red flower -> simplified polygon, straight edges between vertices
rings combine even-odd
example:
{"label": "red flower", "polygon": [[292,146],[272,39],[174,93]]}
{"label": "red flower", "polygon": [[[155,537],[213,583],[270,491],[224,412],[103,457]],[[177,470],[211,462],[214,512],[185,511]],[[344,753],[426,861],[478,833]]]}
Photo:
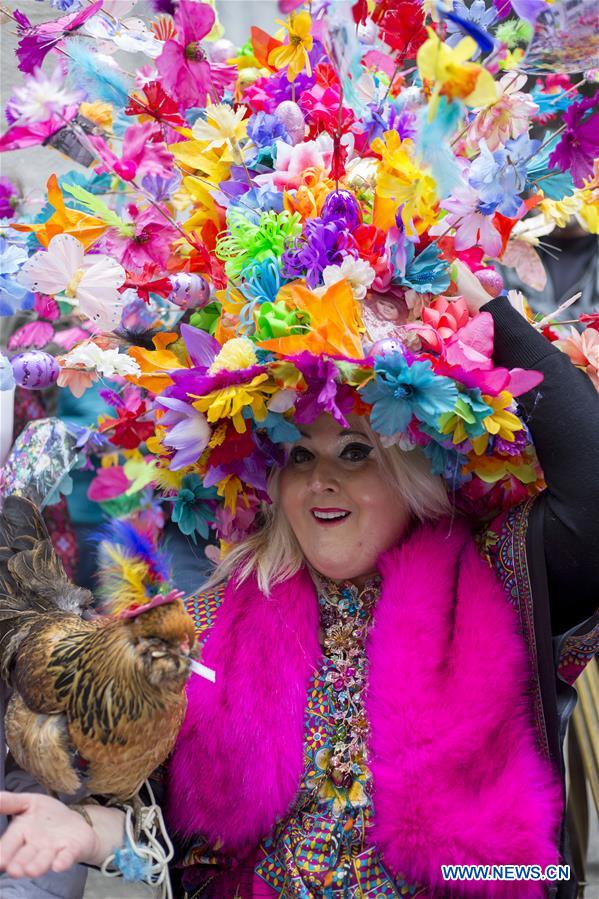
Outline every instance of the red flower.
{"label": "red flower", "polygon": [[125,110],[125,114],[131,116],[148,115],[160,122],[164,122],[174,126],[185,126],[185,121],[179,113],[177,104],[165,91],[159,82],[153,81],[143,87],[144,98],[135,95],[131,96],[129,104]]}
{"label": "red flower", "polygon": [[373,21],[378,25],[382,38],[388,46],[398,53],[398,63],[407,58],[415,58],[417,51],[427,38],[427,34],[424,24],[424,13],[421,3],[416,0],[381,0],[376,6],[372,16]]}
{"label": "red flower", "polygon": [[374,267],[385,251],[386,233],[372,224],[362,224],[353,230],[352,237],[356,248],[361,258]]}
{"label": "red flower", "polygon": [[227,465],[251,455],[256,449],[256,445],[253,438],[251,429],[248,428],[245,432],[241,434],[237,433],[234,427],[229,422],[225,437],[222,443],[212,449],[209,458],[209,463],[210,467],[219,467]]}
{"label": "red flower", "polygon": [[108,439],[112,444],[123,449],[134,449],[154,433],[154,422],[140,420],[147,410],[146,403],[140,399],[136,392],[126,394],[124,398],[119,398],[120,402],[116,409],[117,418],[108,418],[103,421],[99,430],[103,432],[114,429],[114,434]]}

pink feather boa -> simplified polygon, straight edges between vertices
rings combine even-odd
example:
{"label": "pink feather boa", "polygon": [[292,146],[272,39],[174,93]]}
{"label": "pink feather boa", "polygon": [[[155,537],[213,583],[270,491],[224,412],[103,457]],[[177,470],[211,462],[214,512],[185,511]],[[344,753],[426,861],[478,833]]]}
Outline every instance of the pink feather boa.
{"label": "pink feather boa", "polygon": [[[417,529],[400,547],[383,554],[379,564],[384,582],[367,648],[369,663],[367,709],[371,726],[370,755],[373,778],[375,818],[373,838],[389,868],[428,885],[440,895],[449,888],[441,877],[441,864],[557,864],[557,838],[562,809],[560,780],[538,750],[526,694],[527,656],[516,615],[463,524],[442,522]],[[311,580],[305,569],[264,597],[253,581],[228,586],[223,605],[204,649],[203,662],[217,671],[216,685],[194,676],[189,684],[189,708],[170,763],[168,815],[172,827],[183,836],[199,833],[238,857],[254,847],[289,809],[302,775],[303,724],[307,685],[320,659],[317,600]],[[545,895],[542,883],[456,882],[450,885],[451,896],[525,897],[531,899]]]}

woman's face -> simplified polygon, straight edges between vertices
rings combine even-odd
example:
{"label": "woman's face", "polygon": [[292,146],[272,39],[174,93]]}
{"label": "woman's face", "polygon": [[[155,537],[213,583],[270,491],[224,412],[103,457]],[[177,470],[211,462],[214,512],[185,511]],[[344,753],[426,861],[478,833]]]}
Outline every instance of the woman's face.
{"label": "woman's face", "polygon": [[307,561],[320,573],[336,580],[350,580],[358,582],[376,571],[377,558],[385,550],[396,544],[408,525],[410,516],[407,508],[385,477],[376,458],[374,445],[366,434],[359,416],[349,416],[351,430],[343,429],[330,415],[322,415],[314,423],[300,427],[302,438],[289,446],[288,463],[281,473],[279,483],[279,502]]}

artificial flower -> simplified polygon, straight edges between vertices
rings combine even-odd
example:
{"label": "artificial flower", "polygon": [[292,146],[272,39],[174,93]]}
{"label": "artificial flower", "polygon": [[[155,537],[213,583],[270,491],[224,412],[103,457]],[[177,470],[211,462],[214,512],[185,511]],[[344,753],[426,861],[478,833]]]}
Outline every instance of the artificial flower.
{"label": "artificial flower", "polygon": [[373,268],[365,261],[361,259],[356,259],[348,255],[343,260],[340,265],[331,265],[324,268],[322,272],[322,279],[326,288],[341,280],[347,281],[351,286],[355,300],[363,300],[374,279],[376,274]]}
{"label": "artificial flower", "polygon": [[581,333],[574,328],[569,328],[570,332],[567,338],[557,340],[554,344],[568,355],[572,363],[587,373],[597,390],[599,390],[599,331],[592,327],[588,328]]}
{"label": "artificial flower", "polygon": [[102,0],[97,0],[84,9],[56,19],[33,26],[29,19],[19,10],[15,10],[15,19],[19,36],[19,41],[16,52],[19,68],[22,72],[31,73],[40,67],[47,54],[60,44],[67,34],[75,31],[98,12],[102,6]]}
{"label": "artificial flower", "polygon": [[402,353],[398,352],[378,359],[375,365],[375,379],[369,382],[361,391],[362,398],[373,406],[370,418],[373,427],[380,433],[387,436],[393,436],[405,432],[413,416],[428,425],[435,426],[440,415],[453,410],[457,399],[457,390],[454,383],[448,378],[436,375],[430,362],[415,360],[410,364]]}
{"label": "artificial flower", "polygon": [[113,431],[108,441],[119,448],[128,450],[135,449],[145,440],[154,433],[154,423],[145,417],[148,412],[148,408],[146,402],[140,398],[138,391],[130,388],[121,395],[114,393],[117,418],[105,417],[100,426],[101,433]]}
{"label": "artificial flower", "polygon": [[471,164],[469,175],[469,183],[477,189],[481,201],[489,210],[493,209],[508,217],[513,217],[517,215],[522,205],[522,193],[528,181],[528,163],[540,145],[540,141],[530,139],[526,133],[506,142],[505,146],[493,152],[488,147],[484,139],[479,141],[479,154]]}
{"label": "artificial flower", "polygon": [[172,241],[178,233],[171,223],[169,214],[161,215],[154,206],[141,211],[136,205],[130,205],[128,210],[131,221],[126,223],[126,228],[111,228],[102,236],[101,247],[112,255],[128,270],[134,272],[143,272],[147,266],[165,268],[170,257]]}
{"label": "artificial flower", "polygon": [[226,66],[211,66],[201,43],[209,34],[215,22],[215,11],[208,3],[199,3],[192,0],[179,0],[174,17],[176,35],[165,41],[161,54],[155,62],[162,84],[166,91],[185,108],[205,105],[209,96],[220,98],[227,87],[232,85],[232,75],[234,70]]}
{"label": "artificial flower", "polygon": [[[456,47],[466,31],[475,32],[470,36],[474,36],[480,31],[488,37],[487,31],[494,22],[496,17],[496,13],[493,7],[488,8],[484,0],[472,0],[469,7],[461,0],[453,0],[453,7],[449,15],[446,15],[446,25],[447,31],[446,44],[451,47]],[[479,57],[481,49],[480,44],[472,55],[474,61]]]}
{"label": "artificial flower", "polygon": [[13,92],[6,105],[5,114],[10,125],[25,123],[29,124],[46,121],[53,115],[61,116],[71,107],[77,108],[83,96],[80,92],[74,91],[65,87],[64,74],[60,66],[56,66],[49,76],[40,69],[36,69],[32,75],[26,75],[22,84],[14,88]]}
{"label": "artificial flower", "polygon": [[451,435],[453,444],[458,445],[469,439],[481,436],[485,429],[484,420],[494,411],[484,400],[479,390],[460,391],[452,412],[442,414],[439,418],[438,425],[440,433],[444,435]]}
{"label": "artificial flower", "polygon": [[563,172],[570,172],[576,187],[583,187],[586,179],[590,179],[593,174],[594,161],[599,155],[599,112],[587,115],[588,111],[599,106],[597,94],[595,96],[584,99],[577,103],[573,103],[563,114],[563,119],[566,129],[553,150],[549,159],[549,164],[558,168]]}
{"label": "artificial flower", "polygon": [[73,234],[86,250],[104,234],[108,227],[105,222],[96,217],[66,206],[56,175],[51,174],[46,185],[48,202],[54,211],[46,220],[41,223],[29,224],[15,223],[11,226],[17,231],[34,233],[41,246],[47,247],[54,236],[58,234]]}
{"label": "artificial flower", "polygon": [[482,399],[492,410],[491,414],[481,419],[485,430],[483,434],[473,438],[472,445],[476,455],[481,455],[486,451],[489,441],[489,436],[497,436],[510,443],[514,441],[516,432],[523,428],[522,422],[509,408],[514,402],[512,394],[507,391],[503,391],[497,396],[482,395]]}
{"label": "artificial flower", "polygon": [[202,538],[207,539],[209,534],[209,524],[214,518],[215,505],[210,501],[215,499],[215,493],[213,489],[204,487],[199,477],[193,473],[184,477],[182,485],[176,498],[167,498],[173,502],[172,519],[178,526],[181,532],[196,542],[196,534],[199,534]]}
{"label": "artificial flower", "polygon": [[16,187],[8,177],[4,176],[0,176],[0,220],[5,219],[13,218],[15,214],[15,210],[17,206],[19,193]]}
{"label": "artificial flower", "polygon": [[500,255],[503,243],[502,236],[493,223],[492,213],[487,215],[481,208],[479,195],[473,186],[461,185],[455,188],[451,196],[441,201],[441,206],[449,213],[438,225],[434,225],[428,232],[433,236],[446,233],[449,227],[455,227],[455,250],[463,250],[480,245],[487,256],[494,257]]}
{"label": "artificial flower", "polygon": [[166,348],[177,340],[177,335],[169,332],[160,332],[152,338],[155,350],[149,350],[139,346],[129,347],[128,354],[139,364],[142,374],[127,378],[152,393],[161,393],[164,389],[172,384],[172,379],[168,373],[185,367],[177,355]]}
{"label": "artificial flower", "polygon": [[204,414],[188,403],[181,400],[163,395],[156,400],[160,407],[164,407],[167,411],[160,418],[160,427],[168,429],[162,438],[163,445],[169,449],[175,451],[169,463],[171,470],[176,471],[191,465],[199,459],[207,445],[211,435],[211,431]]}
{"label": "artificial flower", "polygon": [[216,256],[225,262],[225,271],[230,278],[237,278],[247,266],[273,258],[277,259],[281,257],[294,238],[298,237],[301,231],[299,216],[285,211],[280,213],[262,212],[256,225],[236,209],[232,209],[227,216],[228,233],[218,240]]}
{"label": "artificial flower", "polygon": [[375,6],[372,15],[373,22],[378,26],[382,39],[397,53],[397,64],[407,58],[414,58],[420,46],[425,42],[427,34],[424,25],[424,11],[421,3],[416,0],[380,0]]}
{"label": "artificial flower", "polygon": [[246,382],[225,386],[193,400],[193,406],[200,411],[205,413],[209,422],[213,423],[223,418],[230,418],[235,428],[239,433],[243,433],[249,425],[244,415],[244,410],[250,410],[256,422],[265,419],[268,412],[266,401],[277,389],[266,373],[261,373]]}
{"label": "artificial flower", "polygon": [[261,347],[283,355],[291,355],[306,350],[316,355],[324,353],[336,356],[340,355],[359,360],[364,357],[360,336],[363,328],[359,306],[347,281],[341,280],[331,285],[325,292],[318,295],[300,282],[293,282],[282,287],[277,297],[291,309],[296,309],[309,315],[310,329],[306,334],[292,335],[260,342]]}
{"label": "artificial flower", "polygon": [[458,99],[472,107],[481,107],[491,104],[496,98],[496,87],[492,75],[480,65],[469,61],[477,48],[476,42],[470,37],[463,38],[455,47],[451,47],[441,41],[432,28],[427,28],[428,40],[420,46],[417,56],[418,69],[422,79],[434,85],[429,105],[429,118],[433,118],[436,112],[440,96],[444,95],[451,101]]}
{"label": "artificial flower", "polygon": [[387,131],[382,139],[378,138],[372,142],[372,150],[381,156],[381,163],[376,177],[375,200],[373,219],[374,224],[385,230],[395,225],[397,206],[401,211],[401,219],[408,235],[420,233],[434,222],[437,203],[436,186],[433,178],[419,167],[413,158],[414,144],[409,138],[402,141],[397,131]]}
{"label": "artificial flower", "polygon": [[288,34],[288,43],[272,49],[268,56],[268,63],[277,70],[286,69],[288,82],[294,82],[298,75],[305,69],[308,76],[311,75],[309,52],[312,48],[313,42],[311,31],[312,20],[310,15],[306,10],[298,13],[292,13],[287,22],[276,20]]}
{"label": "artificial flower", "polygon": [[520,89],[526,85],[527,75],[505,74],[497,84],[497,99],[487,107],[479,110],[474,117],[468,131],[468,139],[473,147],[477,147],[480,141],[484,139],[489,150],[495,151],[509,139],[528,132],[530,120],[538,110],[537,104]]}
{"label": "artificial flower", "polygon": [[247,124],[244,118],[247,111],[246,107],[242,105],[233,110],[228,104],[216,104],[207,108],[205,119],[201,117],[197,119],[192,128],[193,139],[206,143],[206,152],[227,145],[232,149],[234,160],[238,162],[241,158],[239,143],[246,138],[247,130]]}
{"label": "artificial flower", "polygon": [[125,353],[119,353],[118,348],[103,347],[91,339],[77,345],[61,359],[61,367],[84,366],[90,370],[94,370],[99,375],[110,379],[116,377],[135,376],[141,374],[141,368],[136,361]]}

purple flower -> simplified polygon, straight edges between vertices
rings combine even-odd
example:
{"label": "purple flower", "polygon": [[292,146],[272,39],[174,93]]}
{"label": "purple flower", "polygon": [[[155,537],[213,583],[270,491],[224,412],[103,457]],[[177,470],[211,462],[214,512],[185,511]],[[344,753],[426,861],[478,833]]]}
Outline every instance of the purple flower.
{"label": "purple flower", "polygon": [[336,224],[340,227],[344,227],[351,231],[360,225],[362,221],[360,206],[354,195],[348,191],[344,190],[339,190],[330,193],[325,200],[321,212],[321,218],[323,222]]}
{"label": "purple flower", "polygon": [[587,111],[599,106],[599,96],[597,95],[584,99],[577,103],[573,103],[563,114],[566,130],[550,156],[549,161],[550,166],[555,166],[563,172],[570,172],[576,187],[584,187],[584,180],[592,177],[593,173],[594,160],[599,154],[599,112],[584,118]]}
{"label": "purple flower", "polygon": [[514,439],[512,443],[500,437],[495,437],[493,445],[494,451],[502,455],[507,455],[511,456],[520,455],[526,447],[530,439],[530,435],[527,429],[525,428],[514,433]]}
{"label": "purple flower", "polygon": [[157,202],[168,200],[178,188],[182,179],[179,172],[175,170],[169,177],[165,177],[159,174],[147,174],[143,177],[141,182],[142,186],[151,196]]}
{"label": "purple flower", "polygon": [[295,423],[311,423],[322,414],[328,413],[345,428],[350,427],[345,416],[352,411],[354,392],[347,384],[339,383],[339,371],[333,361],[304,352],[288,358],[302,374],[307,384],[307,390],[303,393],[299,394],[295,404]]}
{"label": "purple flower", "polygon": [[319,285],[324,268],[331,265],[340,265],[349,251],[355,256],[350,233],[346,229],[331,222],[325,222],[317,218],[306,221],[303,236],[298,240],[293,248],[284,252],[282,258],[283,272],[286,277],[298,277],[305,276],[308,286],[312,288]]}
{"label": "purple flower", "polygon": [[[169,373],[176,387],[183,390],[183,395],[203,396],[213,391],[234,385],[238,385],[249,381],[266,370],[266,366],[254,365],[249,368],[230,371],[224,369],[212,375],[206,373],[205,369],[200,368],[180,370],[174,370]],[[168,388],[169,395],[173,395],[172,388]]]}
{"label": "purple flower", "polygon": [[160,420],[160,425],[169,428],[168,433],[163,439],[164,445],[176,451],[169,464],[172,470],[178,470],[196,462],[206,447],[211,435],[211,428],[203,414],[187,403],[172,397],[158,396],[157,403],[168,410]]}

